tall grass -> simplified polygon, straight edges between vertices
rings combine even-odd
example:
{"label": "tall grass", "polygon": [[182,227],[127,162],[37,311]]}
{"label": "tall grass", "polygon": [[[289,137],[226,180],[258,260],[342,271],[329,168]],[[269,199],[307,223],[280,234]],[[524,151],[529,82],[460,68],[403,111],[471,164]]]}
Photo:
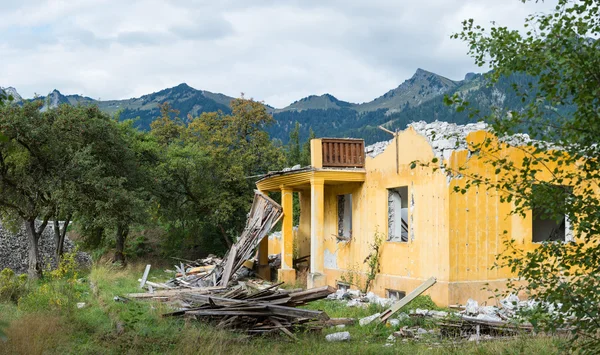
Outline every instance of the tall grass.
{"label": "tall grass", "polygon": [[[299,342],[289,342],[288,338],[277,335],[249,339],[245,334],[216,329],[213,325],[203,322],[178,318],[162,318],[161,314],[171,309],[166,304],[154,302],[115,302],[113,297],[139,291],[138,279],[141,275],[145,264],[130,265],[126,268],[114,267],[109,264],[96,264],[88,274],[77,275],[77,302],[84,302],[86,307],[57,308],[40,298],[40,308],[25,307],[9,302],[0,303],[0,320],[7,320],[10,325],[6,328],[7,342],[0,341],[0,354],[217,354],[366,354],[404,353],[409,354],[489,354],[556,353],[561,340],[556,338],[531,337],[507,341],[499,341],[477,344],[456,344],[433,339],[426,342],[398,341],[390,346],[386,346],[386,339],[395,330],[384,326],[353,326],[342,329],[351,332],[351,342],[339,343],[329,343],[324,340],[325,334],[342,330],[335,328],[325,329],[323,333],[299,333]],[[381,307],[371,305],[367,309],[347,307],[340,302],[323,300],[309,304],[307,308],[324,310],[332,317],[352,317],[359,318],[381,311]],[[51,289],[67,291],[61,286],[65,279],[45,280]],[[170,276],[155,267],[150,274],[150,279],[163,280]],[[428,305],[431,299],[420,298],[415,305]],[[30,294],[38,294],[34,288]]]}

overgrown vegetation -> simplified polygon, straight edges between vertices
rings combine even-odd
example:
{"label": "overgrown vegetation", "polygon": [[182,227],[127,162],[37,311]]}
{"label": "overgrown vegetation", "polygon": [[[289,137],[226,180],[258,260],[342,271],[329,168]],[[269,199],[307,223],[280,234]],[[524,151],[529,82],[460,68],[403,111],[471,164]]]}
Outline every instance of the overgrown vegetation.
{"label": "overgrown vegetation", "polygon": [[28,284],[27,275],[16,275],[13,270],[6,268],[0,272],[0,301],[5,302],[11,302],[16,303],[22,295],[26,292]]}
{"label": "overgrown vegetation", "polygon": [[[546,316],[541,317],[525,314],[539,330],[551,332],[559,328],[572,328],[571,348],[586,353],[600,352],[599,320],[600,288],[599,276],[600,264],[600,161],[600,100],[600,3],[592,0],[559,0],[553,12],[532,14],[525,21],[526,31],[513,30],[494,24],[486,29],[472,19],[464,21],[462,31],[452,36],[467,43],[471,54],[479,66],[489,65],[493,71],[488,75],[492,83],[514,74],[525,74],[532,78],[526,85],[514,85],[514,93],[528,104],[516,112],[501,104],[490,112],[480,112],[459,94],[447,99],[447,104],[455,105],[458,111],[469,111],[472,116],[489,123],[496,136],[474,143],[470,149],[497,174],[491,178],[469,173],[463,168],[447,170],[455,174],[461,174],[467,182],[460,192],[482,186],[501,192],[501,200],[514,206],[513,213],[525,217],[537,206],[540,218],[572,225],[573,236],[564,242],[547,241],[530,251],[524,251],[512,240],[508,242],[506,252],[499,258],[497,267],[506,268],[518,274],[518,280],[509,281],[509,293],[521,292],[539,301]],[[495,138],[524,132],[547,141],[525,140],[517,148],[523,157],[518,160],[507,159],[501,152],[506,146]],[[565,114],[565,107],[575,108]]]}
{"label": "overgrown vegetation", "polygon": [[[144,265],[129,264],[125,269],[109,264],[96,264],[89,274],[78,275],[76,284],[79,290],[77,301],[86,304],[80,309],[74,304],[63,304],[59,306],[47,302],[39,291],[33,290],[31,294],[39,295],[39,308],[24,308],[13,303],[0,303],[0,313],[9,324],[5,329],[8,341],[0,343],[0,354],[36,354],[91,353],[114,354],[128,353],[137,354],[188,354],[207,353],[230,354],[304,354],[327,353],[338,354],[359,353],[462,354],[529,353],[541,351],[548,354],[556,353],[557,340],[548,338],[528,338],[482,344],[424,343],[399,341],[391,347],[385,347],[386,339],[393,330],[384,326],[350,326],[343,329],[351,332],[352,340],[346,343],[327,343],[323,335],[341,330],[334,328],[324,330],[326,334],[316,333],[297,334],[299,342],[289,342],[280,337],[268,337],[249,339],[243,335],[224,331],[205,323],[192,321],[187,322],[179,318],[161,318],[161,314],[167,310],[163,303],[127,302],[114,302],[114,296],[139,291],[137,279],[143,270]],[[326,310],[332,317],[364,317],[382,309],[373,305],[366,309],[347,307],[340,302],[323,300],[309,304],[309,308]],[[59,279],[37,281],[32,288],[40,288],[44,285],[61,293],[69,290],[53,285],[73,278],[73,274],[68,272]],[[169,276],[157,267],[151,271],[149,280],[163,280]],[[429,329],[430,325],[417,320],[407,320],[401,325],[417,325]],[[424,302],[429,305],[430,300],[418,298],[415,302]]]}
{"label": "overgrown vegetation", "polygon": [[363,293],[367,293],[371,289],[372,284],[380,270],[380,257],[381,247],[385,237],[377,229],[374,235],[373,243],[369,243],[370,250],[369,255],[365,258],[364,263],[366,266],[366,273],[362,271],[364,269],[358,264],[354,265],[346,271],[340,276],[340,280],[344,283],[354,286],[360,289]]}

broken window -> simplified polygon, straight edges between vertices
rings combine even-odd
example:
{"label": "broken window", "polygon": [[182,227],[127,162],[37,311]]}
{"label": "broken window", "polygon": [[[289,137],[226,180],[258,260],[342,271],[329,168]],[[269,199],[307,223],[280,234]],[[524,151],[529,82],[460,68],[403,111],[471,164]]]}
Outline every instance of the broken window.
{"label": "broken window", "polygon": [[399,300],[403,299],[406,295],[407,294],[403,291],[401,291],[390,289],[386,289],[386,297],[392,299]]}
{"label": "broken window", "polygon": [[350,239],[352,236],[352,194],[347,194],[343,195],[338,195],[338,237],[341,237],[341,239]]}
{"label": "broken window", "polygon": [[532,204],[532,242],[537,243],[548,241],[568,241],[572,240],[572,233],[570,223],[566,215],[556,216],[552,216],[552,211],[548,208],[549,204],[560,210],[565,210],[560,206],[556,206],[557,200],[562,200],[567,204],[567,196],[571,193],[572,189],[566,186],[548,185],[534,185],[533,189]]}
{"label": "broken window", "polygon": [[397,187],[399,188],[388,189],[388,241],[404,242],[408,242],[409,229],[408,228],[408,186]]}

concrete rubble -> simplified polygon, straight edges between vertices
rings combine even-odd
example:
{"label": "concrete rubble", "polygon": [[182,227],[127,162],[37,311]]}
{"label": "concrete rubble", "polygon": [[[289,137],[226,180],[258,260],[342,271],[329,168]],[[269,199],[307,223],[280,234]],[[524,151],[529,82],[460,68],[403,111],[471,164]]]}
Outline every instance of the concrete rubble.
{"label": "concrete rubble", "polygon": [[361,326],[365,326],[369,324],[381,315],[381,313],[375,313],[375,314],[363,318],[359,320],[359,325]]}
{"label": "concrete rubble", "polygon": [[328,296],[328,299],[333,300],[339,300],[345,302],[347,307],[368,307],[369,304],[376,304],[386,308],[392,305],[397,299],[391,298],[383,298],[376,295],[372,292],[369,292],[366,294],[361,293],[359,290],[348,290],[338,289],[336,292]]}
{"label": "concrete rubble", "polygon": [[384,152],[386,148],[392,141],[393,140],[388,140],[390,141],[385,141],[377,142],[371,145],[365,147],[365,152],[369,157],[373,158],[380,154]]}
{"label": "concrete rubble", "polygon": [[345,331],[346,332],[339,332],[326,335],[326,340],[330,342],[349,341],[350,341],[351,337],[349,332]]}
{"label": "concrete rubble", "polygon": [[455,151],[468,149],[466,138],[468,134],[477,131],[488,129],[488,126],[482,122],[463,125],[459,125],[452,123],[436,121],[429,123],[422,121],[414,122],[408,125],[418,133],[426,138],[431,145],[436,156],[441,160],[449,160],[451,153]]}

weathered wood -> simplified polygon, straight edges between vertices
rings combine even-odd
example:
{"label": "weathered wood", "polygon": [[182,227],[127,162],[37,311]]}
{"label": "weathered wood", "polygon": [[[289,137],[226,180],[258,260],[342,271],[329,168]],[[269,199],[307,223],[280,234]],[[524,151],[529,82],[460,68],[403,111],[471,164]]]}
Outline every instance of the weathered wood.
{"label": "weathered wood", "polygon": [[384,322],[400,309],[405,306],[413,300],[418,296],[434,285],[436,281],[436,277],[431,277],[418,287],[403,298],[395,303],[388,309],[381,314],[375,321],[378,323]]}
{"label": "weathered wood", "polygon": [[230,278],[234,274],[243,266],[244,262],[252,257],[256,249],[261,241],[284,214],[281,206],[264,194],[256,190],[253,203],[243,232],[238,240],[232,247],[227,254],[223,262],[216,267],[207,277],[212,277],[215,281],[216,285],[226,285]]}
{"label": "weathered wood", "polygon": [[171,297],[178,296],[183,294],[192,293],[207,294],[213,292],[217,290],[223,290],[223,287],[210,287],[206,288],[199,288],[179,289],[159,291],[155,291],[154,293],[134,293],[128,294],[125,296],[129,298],[140,299],[146,299],[158,297]]}
{"label": "weathered wood", "polygon": [[306,318],[324,320],[328,320],[329,318],[326,313],[319,311],[300,309],[286,306],[271,304],[273,303],[266,302],[243,300],[230,299],[209,295],[199,295],[196,294],[188,296],[198,300],[202,300],[206,303],[208,303],[210,298],[216,305],[225,306],[231,304],[241,304],[266,305],[273,315],[279,315],[291,317]]}
{"label": "weathered wood", "polygon": [[285,327],[274,317],[270,317],[269,319],[273,322],[273,324],[279,328],[279,330],[292,339],[292,340],[297,341],[298,341],[298,338],[294,335]]}
{"label": "weathered wood", "polygon": [[235,259],[237,255],[237,245],[234,244],[229,251],[229,254],[223,271],[223,275],[219,285],[221,285],[226,287],[229,282],[230,277],[231,277],[233,266],[235,262]]}
{"label": "weathered wood", "polygon": [[142,290],[146,282],[150,271],[151,266],[149,263],[147,266],[146,264],[145,270],[143,274],[143,276],[141,280],[139,288]]}
{"label": "weathered wood", "polygon": [[328,295],[336,292],[336,289],[330,286],[323,286],[316,288],[310,289],[303,291],[290,294],[289,295],[291,298],[291,302],[300,303],[304,303],[323,298],[327,297]]}

